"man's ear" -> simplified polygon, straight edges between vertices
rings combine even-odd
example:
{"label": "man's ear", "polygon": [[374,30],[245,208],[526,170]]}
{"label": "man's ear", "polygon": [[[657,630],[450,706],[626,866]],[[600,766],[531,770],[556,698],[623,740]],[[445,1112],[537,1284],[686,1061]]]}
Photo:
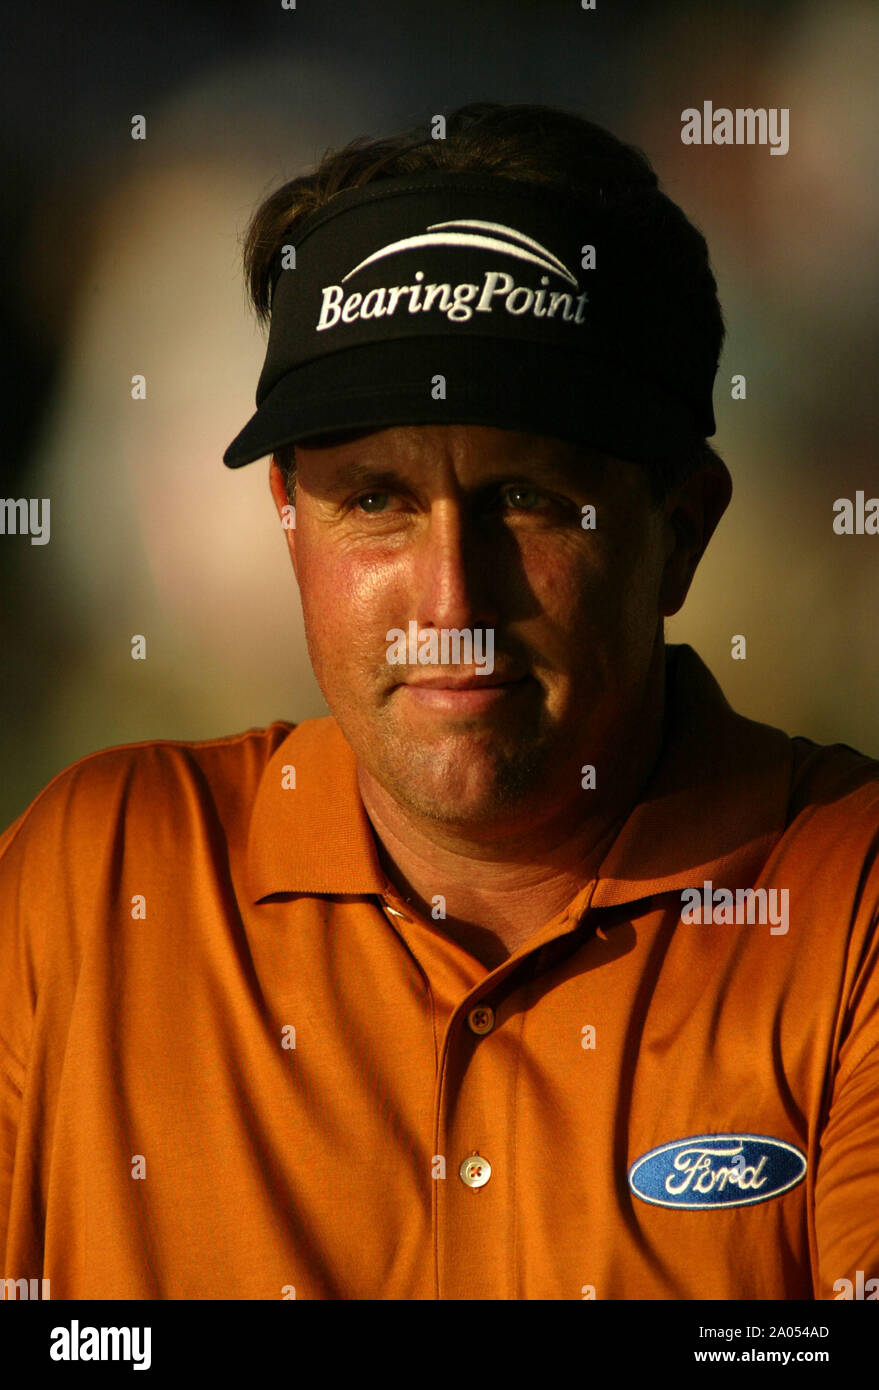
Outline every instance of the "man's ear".
{"label": "man's ear", "polygon": [[667,532],[669,538],[668,553],[660,593],[660,612],[666,617],[676,614],[684,603],[697,567],[718,524],[729,503],[732,493],[732,479],[726,466],[718,456],[703,464],[669,495],[664,504]]}
{"label": "man's ear", "polygon": [[288,498],[285,486],[284,476],[273,455],[270,467],[270,488],[283,528],[294,571],[298,578],[295,538],[295,509]]}

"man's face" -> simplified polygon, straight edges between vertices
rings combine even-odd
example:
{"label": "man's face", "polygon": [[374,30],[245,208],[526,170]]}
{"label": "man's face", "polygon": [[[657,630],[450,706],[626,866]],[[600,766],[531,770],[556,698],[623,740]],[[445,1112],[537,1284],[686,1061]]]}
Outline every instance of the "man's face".
{"label": "man's face", "polygon": [[[388,428],[320,447],[297,446],[296,528],[287,532],[302,601],[308,650],[324,697],[363,768],[404,810],[451,825],[511,826],[530,814],[551,812],[581,797],[580,768],[585,762],[609,769],[637,724],[661,633],[662,613],[674,611],[684,596],[669,592],[668,561],[676,542],[662,510],[651,506],[644,472],[634,463],[599,456],[555,438],[484,426],[445,425]],[[390,629],[408,631],[414,619],[420,639],[431,629],[493,630],[494,671],[480,674],[475,664],[389,664]],[[278,506],[285,503],[279,470],[273,465],[272,484]],[[584,508],[595,507],[595,528],[583,528]]]}

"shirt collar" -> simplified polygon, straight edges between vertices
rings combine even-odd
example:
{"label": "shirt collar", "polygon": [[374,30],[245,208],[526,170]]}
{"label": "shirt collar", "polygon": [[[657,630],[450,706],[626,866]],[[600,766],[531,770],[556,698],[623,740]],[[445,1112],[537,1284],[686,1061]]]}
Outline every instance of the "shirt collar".
{"label": "shirt collar", "polygon": [[249,883],[253,902],[273,893],[352,895],[380,894],[386,885],[370,823],[359,795],[355,757],[332,716],[307,720],[292,730],[266,764],[257,790],[249,830],[247,855]]}
{"label": "shirt collar", "polygon": [[[782,731],[743,717],[731,709],[714,677],[692,648],[683,644],[666,648],[668,712],[663,749],[643,792],[622,824],[601,865],[591,907],[610,907],[712,880],[732,889],[752,883],[784,828],[792,770],[792,742]],[[291,730],[265,767],[257,790],[248,834],[248,879],[253,902],[277,892],[325,895],[380,895],[387,886],[371,827],[359,796],[355,757],[332,716],[305,721]]]}
{"label": "shirt collar", "polygon": [[727,889],[752,885],[786,825],[793,766],[793,742],[782,730],[743,717],[731,709],[713,675],[690,646],[667,646],[667,697],[669,708],[663,749],[652,775],[602,861],[591,906],[610,907],[713,880]]}

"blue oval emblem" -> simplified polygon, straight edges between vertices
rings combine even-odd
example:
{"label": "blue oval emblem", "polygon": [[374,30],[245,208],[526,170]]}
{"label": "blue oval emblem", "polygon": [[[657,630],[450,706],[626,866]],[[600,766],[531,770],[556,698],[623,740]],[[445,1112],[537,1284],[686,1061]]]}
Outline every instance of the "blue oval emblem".
{"label": "blue oval emblem", "polygon": [[714,1134],[674,1141],[651,1150],[633,1163],[628,1172],[628,1182],[633,1193],[646,1202],[662,1206],[696,1209],[745,1205],[765,1201],[791,1189],[805,1177],[807,1162],[805,1155],[790,1143],[766,1136],[752,1135]]}

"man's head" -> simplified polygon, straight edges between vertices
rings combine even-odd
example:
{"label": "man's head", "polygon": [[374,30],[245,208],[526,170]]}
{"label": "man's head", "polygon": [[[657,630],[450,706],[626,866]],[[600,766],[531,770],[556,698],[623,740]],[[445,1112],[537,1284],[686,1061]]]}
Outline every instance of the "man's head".
{"label": "man's head", "polygon": [[[557,812],[577,799],[579,767],[590,762],[611,776],[651,702],[661,701],[663,618],[680,608],[702,553],[730,497],[729,474],[704,437],[714,429],[710,395],[724,330],[704,240],[662,193],[645,157],[588,122],[547,107],[466,107],[448,118],[445,140],[415,133],[377,142],[355,141],[267,199],[252,221],[244,256],[254,307],[273,322],[256,415],[226,454],[230,467],[271,451],[271,484],[278,510],[295,498],[295,529],[285,530],[300,587],[310,654],[325,697],[362,766],[397,804],[435,821],[497,828]],[[462,633],[493,637],[493,672],[443,656],[389,658],[391,632]]]}

